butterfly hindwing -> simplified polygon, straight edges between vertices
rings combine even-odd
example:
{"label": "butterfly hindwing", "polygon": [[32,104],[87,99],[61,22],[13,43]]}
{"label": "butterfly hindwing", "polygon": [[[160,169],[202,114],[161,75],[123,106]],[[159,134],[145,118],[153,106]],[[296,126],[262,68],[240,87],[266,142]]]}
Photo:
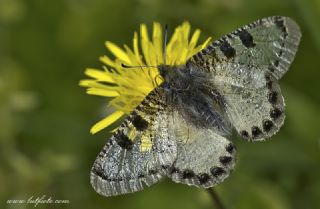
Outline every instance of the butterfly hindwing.
{"label": "butterfly hindwing", "polygon": [[266,86],[255,89],[236,87],[232,87],[228,90],[224,89],[224,93],[225,109],[229,117],[229,119],[241,137],[250,140],[262,140],[266,138],[269,138],[277,132],[283,124],[285,116],[285,107],[284,100],[281,93],[280,87],[276,81],[277,80],[270,75],[264,78],[267,84]]}
{"label": "butterfly hindwing", "polygon": [[138,191],[157,182],[165,173],[167,168],[171,166],[176,156],[176,142],[168,137],[167,128],[166,107],[162,100],[161,93],[161,87],[159,87],[148,95],[140,105],[125,119],[123,123],[111,137],[106,144],[98,156],[91,170],[91,183],[94,189],[99,193],[105,196],[113,196]]}
{"label": "butterfly hindwing", "polygon": [[177,157],[172,167],[168,171],[168,175],[174,182],[183,183],[188,185],[192,185],[203,188],[211,187],[221,182],[229,175],[230,171],[234,166],[235,160],[235,153],[236,151],[234,145],[214,129],[210,129],[197,127],[181,116],[177,110],[172,113],[172,118],[169,118],[169,134],[173,136],[177,141]]}

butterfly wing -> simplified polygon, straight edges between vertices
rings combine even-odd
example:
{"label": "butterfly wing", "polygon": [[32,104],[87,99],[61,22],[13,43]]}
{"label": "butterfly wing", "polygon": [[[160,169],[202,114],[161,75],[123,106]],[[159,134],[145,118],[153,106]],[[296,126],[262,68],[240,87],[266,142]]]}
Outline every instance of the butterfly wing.
{"label": "butterfly wing", "polygon": [[123,123],[108,141],[96,159],[91,171],[91,183],[94,189],[100,194],[106,196],[113,196],[138,191],[157,182],[165,174],[166,169],[172,165],[176,157],[176,144],[174,140],[168,136],[167,127],[167,122],[166,105],[164,102],[162,88],[158,87],[146,97],[138,107],[125,119]]}
{"label": "butterfly wing", "polygon": [[[238,29],[231,33],[224,36],[220,39],[215,41],[207,47],[195,55],[190,59],[218,75],[228,76],[247,75],[248,79],[242,78],[245,85],[248,82],[256,86],[256,83],[252,83],[251,78],[251,74],[256,72],[241,72],[248,67],[264,73],[272,74],[276,79],[280,79],[288,69],[294,58],[301,38],[301,33],[297,24],[291,19],[287,17],[274,16],[255,21]],[[225,72],[220,72],[222,68]]]}
{"label": "butterfly wing", "polygon": [[228,90],[225,88],[221,88],[224,93],[225,108],[231,122],[241,137],[249,140],[253,140],[257,141],[269,138],[277,132],[284,123],[285,115],[284,113],[285,109],[284,99],[281,93],[280,87],[276,81],[271,75],[266,78],[270,84],[268,86],[255,89],[236,87],[231,88]]}
{"label": "butterfly wing", "polygon": [[293,60],[299,44],[301,33],[297,24],[289,18],[276,16],[262,19],[250,24],[246,25],[214,42],[197,54],[193,56],[189,62],[208,72],[212,78],[212,85],[224,98],[225,109],[232,124],[242,137],[251,140],[260,140],[270,137],[279,130],[283,123],[284,119],[284,101],[277,80],[281,78],[288,69]]}
{"label": "butterfly wing", "polygon": [[172,167],[168,171],[168,175],[174,182],[183,183],[189,185],[194,185],[198,187],[205,188],[211,187],[221,182],[229,175],[230,171],[234,166],[235,160],[235,153],[236,151],[234,145],[223,136],[219,134],[213,129],[197,127],[186,120],[180,115],[178,111],[173,110],[172,117],[169,118],[169,135],[171,135],[177,140],[177,157]]}

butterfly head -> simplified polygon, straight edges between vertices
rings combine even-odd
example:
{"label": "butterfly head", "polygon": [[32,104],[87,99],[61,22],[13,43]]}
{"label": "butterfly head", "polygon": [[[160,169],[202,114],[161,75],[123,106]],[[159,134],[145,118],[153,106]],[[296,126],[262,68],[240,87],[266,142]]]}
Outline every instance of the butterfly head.
{"label": "butterfly head", "polygon": [[160,74],[167,84],[168,83],[174,83],[176,81],[181,79],[181,77],[185,77],[182,75],[184,74],[183,72],[185,68],[185,66],[175,66],[163,65],[159,65],[158,67]]}

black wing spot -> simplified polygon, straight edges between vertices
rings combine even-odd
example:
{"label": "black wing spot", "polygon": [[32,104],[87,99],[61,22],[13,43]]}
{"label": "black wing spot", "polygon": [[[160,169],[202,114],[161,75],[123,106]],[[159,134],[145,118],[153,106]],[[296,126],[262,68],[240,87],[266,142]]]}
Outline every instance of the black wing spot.
{"label": "black wing spot", "polygon": [[210,178],[210,176],[206,173],[202,173],[197,176],[200,183],[200,184],[204,184],[208,182]]}
{"label": "black wing spot", "polygon": [[268,89],[272,89],[272,81],[267,81],[267,83],[266,84]]}
{"label": "black wing spot", "polygon": [[241,137],[247,139],[249,137],[249,133],[245,130],[244,130],[240,131],[240,133]]}
{"label": "black wing spot", "polygon": [[277,19],[275,21],[276,26],[283,32],[284,38],[286,38],[288,34],[287,32],[286,25],[285,27],[284,22],[282,18],[281,17],[277,17]]}
{"label": "black wing spot", "polygon": [[270,113],[271,118],[276,119],[277,119],[282,115],[282,111],[280,109],[276,108],[275,108],[271,110]]}
{"label": "black wing spot", "polygon": [[195,173],[191,170],[187,169],[183,171],[182,178],[185,179],[193,178],[195,175]]}
{"label": "black wing spot", "polygon": [[113,136],[117,139],[116,140],[117,144],[122,148],[129,150],[131,150],[133,147],[133,141],[129,139],[130,138],[121,131],[120,131]]}
{"label": "black wing spot", "polygon": [[236,55],[236,51],[235,50],[227,41],[223,41],[220,46],[220,49],[227,58],[229,59],[235,56]]}
{"label": "black wing spot", "polygon": [[145,175],[144,174],[140,174],[139,173],[138,178],[145,178]]}
{"label": "black wing spot", "polygon": [[268,101],[272,104],[276,104],[278,100],[278,93],[274,91],[273,91],[269,93],[268,96]]}
{"label": "black wing spot", "polygon": [[[266,83],[266,85],[268,89],[272,89],[273,84],[273,80],[272,82],[270,75],[265,75]],[[269,67],[270,72],[271,70],[273,73],[274,69],[273,67],[272,69],[272,71]]]}
{"label": "black wing spot", "polygon": [[137,116],[134,116],[132,120],[132,124],[135,126],[138,131],[142,131],[146,129],[147,129],[148,125],[148,122],[141,117],[140,115],[135,115]]}
{"label": "black wing spot", "polygon": [[212,167],[210,170],[211,174],[215,177],[221,176],[221,175],[225,173],[225,170],[223,168],[219,167]]}
{"label": "black wing spot", "polygon": [[149,176],[150,175],[154,175],[158,173],[158,171],[153,169],[152,169],[148,171]]}
{"label": "black wing spot", "polygon": [[232,157],[228,156],[223,156],[219,158],[219,160],[222,164],[226,166],[228,164],[232,161]]}
{"label": "black wing spot", "polygon": [[98,176],[105,180],[109,179],[108,178],[107,174],[105,173],[101,167],[102,166],[97,166],[99,167],[93,167],[92,170],[93,173]]}
{"label": "black wing spot", "polygon": [[228,153],[232,154],[235,150],[235,146],[231,143],[229,143],[225,148]]}
{"label": "black wing spot", "polygon": [[278,54],[279,57],[281,57],[283,53],[283,50],[280,50]]}
{"label": "black wing spot", "polygon": [[272,66],[269,66],[268,68],[271,72],[275,72],[275,70],[276,70],[274,66],[270,65]]}
{"label": "black wing spot", "polygon": [[172,166],[169,170],[169,174],[172,174],[179,173],[179,170],[177,168],[173,167]]}
{"label": "black wing spot", "polygon": [[263,129],[264,131],[269,132],[272,128],[274,126],[273,122],[269,120],[265,120],[264,122],[263,120]]}
{"label": "black wing spot", "polygon": [[253,138],[255,138],[262,134],[262,132],[260,128],[256,126],[253,126],[251,132],[252,130],[252,134]]}
{"label": "black wing spot", "polygon": [[165,170],[168,170],[170,167],[170,165],[162,165],[161,168]]}
{"label": "black wing spot", "polygon": [[251,34],[246,30],[242,30],[243,31],[239,31],[237,34],[239,37],[242,43],[246,48],[250,48],[255,46],[256,44],[253,42],[253,38]]}

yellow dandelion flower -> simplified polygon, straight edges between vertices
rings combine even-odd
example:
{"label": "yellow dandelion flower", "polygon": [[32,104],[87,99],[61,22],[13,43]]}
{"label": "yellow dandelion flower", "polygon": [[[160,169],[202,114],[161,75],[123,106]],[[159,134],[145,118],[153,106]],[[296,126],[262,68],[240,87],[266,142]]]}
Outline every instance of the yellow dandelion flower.
{"label": "yellow dandelion flower", "polygon": [[[112,98],[109,103],[115,110],[114,112],[94,125],[89,132],[94,134],[112,124],[123,116],[130,113],[146,96],[146,95],[162,82],[157,68],[151,67],[124,68],[122,64],[130,66],[157,66],[164,64],[163,43],[163,34],[161,25],[155,21],[153,28],[152,39],[149,38],[147,28],[145,24],[141,24],[140,29],[140,36],[141,52],[140,52],[137,32],[134,33],[133,42],[133,50],[126,45],[122,48],[111,42],[107,41],[105,44],[107,49],[115,56],[114,60],[106,56],[99,57],[104,65],[103,70],[90,68],[86,69],[85,74],[91,78],[80,81],[80,85],[87,88],[88,94]],[[200,34],[200,29],[195,30],[189,39],[191,26],[187,21],[176,28],[171,38],[166,46],[166,64],[171,66],[185,64],[190,57],[204,48],[209,43],[210,39],[209,37],[203,44],[197,45]]]}

